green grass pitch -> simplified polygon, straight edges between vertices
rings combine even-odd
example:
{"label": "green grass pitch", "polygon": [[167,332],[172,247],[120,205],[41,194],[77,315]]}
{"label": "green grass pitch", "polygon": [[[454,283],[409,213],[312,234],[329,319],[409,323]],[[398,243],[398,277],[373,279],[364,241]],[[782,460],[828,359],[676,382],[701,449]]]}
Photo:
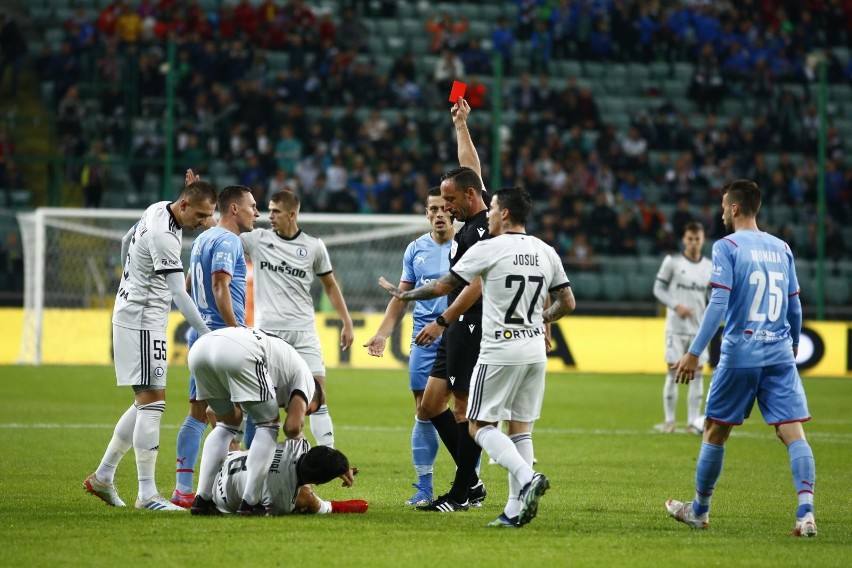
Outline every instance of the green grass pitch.
{"label": "green grass pitch", "polygon": [[[186,514],[110,508],[82,491],[81,482],[98,464],[116,421],[130,402],[130,389],[116,387],[111,367],[0,367],[0,566],[215,566],[232,565],[295,566],[654,566],[848,566],[852,564],[852,424],[850,379],[805,379],[813,420],[805,425],[817,462],[816,510],[819,536],[805,541],[788,536],[794,524],[795,497],[785,448],[757,415],[735,431],[728,444],[724,470],[714,498],[709,530],[695,532],[665,516],[665,498],[690,499],[700,439],[685,434],[661,435],[652,426],[661,421],[661,376],[549,374],[543,414],[533,434],[538,468],[549,476],[553,487],[542,500],[538,518],[521,530],[488,530],[484,525],[501,512],[507,489],[506,473],[498,466],[481,466],[489,494],[483,508],[447,515],[410,511],[402,502],[412,494],[413,469],[410,463],[410,432],[414,411],[404,372],[333,370],[329,372],[329,400],[338,446],[360,470],[354,488],[344,490],[336,481],[316,489],[325,499],[364,498],[371,504],[366,515],[293,516],[280,518],[193,518]],[[186,369],[177,366],[170,371],[169,401],[162,427],[157,484],[165,496],[172,490],[175,437],[185,415]],[[123,499],[132,505],[137,487],[132,451],[119,468],[116,484]],[[436,467],[436,490],[448,489],[452,464],[442,449]],[[681,396],[679,417],[685,414],[685,389]]]}

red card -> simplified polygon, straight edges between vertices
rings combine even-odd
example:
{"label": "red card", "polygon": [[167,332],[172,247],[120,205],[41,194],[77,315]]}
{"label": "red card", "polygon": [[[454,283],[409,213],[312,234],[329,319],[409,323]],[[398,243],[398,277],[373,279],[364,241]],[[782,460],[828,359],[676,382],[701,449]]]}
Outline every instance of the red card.
{"label": "red card", "polygon": [[459,98],[464,96],[466,89],[467,85],[464,83],[458,81],[454,81],[451,90],[449,97],[449,102],[453,103],[457,103]]}

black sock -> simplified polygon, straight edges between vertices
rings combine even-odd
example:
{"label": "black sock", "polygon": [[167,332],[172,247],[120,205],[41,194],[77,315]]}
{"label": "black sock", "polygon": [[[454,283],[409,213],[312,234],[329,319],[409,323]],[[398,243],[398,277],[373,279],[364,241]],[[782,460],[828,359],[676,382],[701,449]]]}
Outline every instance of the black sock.
{"label": "black sock", "polygon": [[458,440],[458,430],[453,412],[448,408],[442,413],[430,419],[437,431],[443,443],[455,462],[457,462]]}
{"label": "black sock", "polygon": [[458,436],[459,440],[458,451],[457,466],[455,478],[453,485],[450,491],[450,498],[459,503],[467,502],[469,490],[471,486],[471,480],[475,475],[476,466],[481,454],[481,448],[469,434],[468,426],[468,422],[458,424]]}

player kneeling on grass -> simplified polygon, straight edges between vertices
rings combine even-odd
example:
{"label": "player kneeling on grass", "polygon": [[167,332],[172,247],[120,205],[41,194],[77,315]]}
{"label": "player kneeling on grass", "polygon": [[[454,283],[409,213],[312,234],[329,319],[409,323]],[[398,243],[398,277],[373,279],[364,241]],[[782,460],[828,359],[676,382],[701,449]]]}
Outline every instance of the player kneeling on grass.
{"label": "player kneeling on grass", "polygon": [[[364,500],[324,501],[312,491],[311,484],[321,485],[339,477],[347,488],[351,486],[356,468],[351,468],[345,455],[339,451],[326,446],[311,447],[305,439],[285,441],[277,444],[272,461],[262,487],[261,503],[266,515],[348,513],[365,513],[369,504]],[[213,498],[216,508],[211,514],[239,512],[237,505],[240,501],[248,480],[247,464],[248,451],[230,453],[215,478],[215,486]]]}
{"label": "player kneeling on grass", "polygon": [[322,404],[322,394],[305,362],[291,346],[279,338],[254,329],[229,327],[217,330],[199,339],[189,351],[188,364],[197,384],[197,398],[206,402],[217,418],[217,424],[206,440],[203,448],[198,486],[191,510],[194,515],[210,514],[215,508],[212,499],[215,477],[227,455],[230,442],[239,434],[243,411],[254,420],[257,427],[255,438],[246,456],[246,480],[238,514],[249,515],[266,512],[259,503],[263,480],[273,459],[279,423],[279,405],[288,411],[283,430],[288,439],[301,438],[305,417]]}

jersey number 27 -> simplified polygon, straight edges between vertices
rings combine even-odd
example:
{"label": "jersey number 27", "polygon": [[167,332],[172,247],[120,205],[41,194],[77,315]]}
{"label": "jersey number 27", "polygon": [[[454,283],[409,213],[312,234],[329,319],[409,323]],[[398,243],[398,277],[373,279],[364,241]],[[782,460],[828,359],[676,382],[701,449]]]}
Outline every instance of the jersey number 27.
{"label": "jersey number 27", "polygon": [[524,325],[524,318],[513,316],[524,294],[527,281],[536,285],[532,300],[530,301],[526,316],[527,322],[531,324],[533,313],[544,284],[544,276],[529,276],[526,278],[520,275],[508,275],[505,280],[505,287],[512,290],[517,284],[518,288],[504,317],[504,322],[507,324]]}

